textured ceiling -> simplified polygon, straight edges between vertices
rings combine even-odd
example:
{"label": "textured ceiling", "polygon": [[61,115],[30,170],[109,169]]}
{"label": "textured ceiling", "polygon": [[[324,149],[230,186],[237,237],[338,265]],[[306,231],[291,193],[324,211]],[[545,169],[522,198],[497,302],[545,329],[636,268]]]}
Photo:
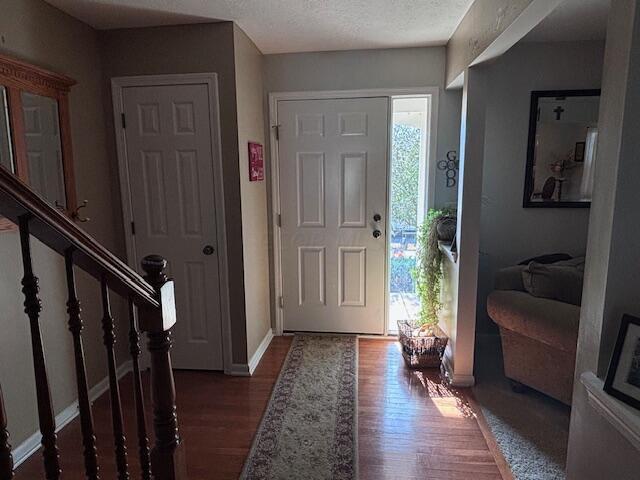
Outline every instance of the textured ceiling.
{"label": "textured ceiling", "polygon": [[47,2],[98,29],[151,26],[231,20],[236,22],[251,38],[263,53],[273,53],[445,45],[473,0],[46,0]]}
{"label": "textured ceiling", "polygon": [[538,42],[600,40],[604,40],[606,36],[608,14],[610,7],[610,0],[567,0],[558,7],[526,36],[522,41],[534,41]]}

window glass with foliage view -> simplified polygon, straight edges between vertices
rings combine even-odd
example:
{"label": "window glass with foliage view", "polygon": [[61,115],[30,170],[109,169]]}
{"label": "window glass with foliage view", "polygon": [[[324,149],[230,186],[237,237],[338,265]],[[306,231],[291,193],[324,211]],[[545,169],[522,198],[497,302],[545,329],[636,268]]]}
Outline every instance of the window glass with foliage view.
{"label": "window glass with foliage view", "polygon": [[424,180],[422,174],[426,149],[426,120],[427,98],[402,98],[393,100],[392,151],[390,173],[390,257],[389,267],[390,303],[389,329],[395,331],[397,320],[409,320],[417,315],[419,308],[413,273],[416,263],[416,234],[420,216],[419,207]]}

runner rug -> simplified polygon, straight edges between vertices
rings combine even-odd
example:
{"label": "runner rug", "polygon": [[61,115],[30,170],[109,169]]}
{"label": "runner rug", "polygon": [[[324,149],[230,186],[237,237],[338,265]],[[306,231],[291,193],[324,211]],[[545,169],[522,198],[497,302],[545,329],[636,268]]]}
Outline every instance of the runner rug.
{"label": "runner rug", "polygon": [[295,337],[276,384],[242,472],[241,479],[250,480],[329,480],[353,480],[357,478],[357,338],[352,336],[312,336],[302,335]]}

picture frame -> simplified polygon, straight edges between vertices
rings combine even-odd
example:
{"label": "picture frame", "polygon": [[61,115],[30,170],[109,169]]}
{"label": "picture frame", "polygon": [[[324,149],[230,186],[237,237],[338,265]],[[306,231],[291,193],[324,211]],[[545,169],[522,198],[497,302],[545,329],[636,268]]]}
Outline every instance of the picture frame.
{"label": "picture frame", "polygon": [[584,162],[586,146],[586,142],[576,142],[575,146],[574,155],[574,161],[576,162],[580,162],[580,163]]}
{"label": "picture frame", "polygon": [[640,410],[640,318],[625,314],[623,317],[607,374],[604,385],[604,391],[614,397],[635,408]]}
{"label": "picture frame", "polygon": [[[522,208],[590,208],[590,198],[581,198],[575,193],[580,191],[581,179],[577,172],[584,172],[585,160],[594,149],[587,149],[587,139],[577,141],[574,135],[559,135],[571,124],[575,124],[576,128],[580,128],[595,125],[597,130],[597,115],[592,119],[585,118],[579,122],[574,118],[578,112],[598,113],[591,108],[570,108],[576,102],[593,100],[598,105],[601,93],[600,89],[585,89],[583,90],[537,90],[531,92],[529,121]],[[555,145],[551,139],[566,138],[566,145]],[[581,160],[574,160],[575,155],[580,153],[578,143],[583,143]]]}
{"label": "picture frame", "polygon": [[249,181],[251,182],[264,181],[264,153],[262,144],[255,142],[248,142],[249,173]]}

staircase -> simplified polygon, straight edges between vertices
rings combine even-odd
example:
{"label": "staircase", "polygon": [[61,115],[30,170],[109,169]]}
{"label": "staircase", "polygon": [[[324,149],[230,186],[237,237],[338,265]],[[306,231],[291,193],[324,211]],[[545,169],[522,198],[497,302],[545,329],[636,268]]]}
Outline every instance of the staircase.
{"label": "staircase", "polygon": [[[82,338],[83,322],[80,305],[76,292],[75,272],[80,269],[92,276],[101,292],[103,342],[106,349],[114,452],[119,480],[130,479],[125,442],[123,419],[114,351],[115,336],[110,301],[111,294],[121,295],[128,303],[130,352],[133,368],[138,454],[144,480],[182,480],[187,478],[183,450],[178,430],[174,380],[171,365],[171,330],[176,322],[173,282],[165,276],[166,260],[155,254],[142,259],[142,268],[146,274],[143,278],[8,171],[0,166],[0,214],[18,225],[24,271],[22,282],[25,312],[29,320],[39,422],[45,475],[46,480],[59,480],[62,474],[55,430],[55,421],[39,322],[41,309],[38,281],[32,260],[30,240],[34,237],[65,258],[66,272],[68,325],[73,342],[75,371],[85,474],[88,480],[100,479],[100,458],[97,452]],[[139,364],[141,331],[147,334],[148,342],[154,438],[154,445],[150,446],[145,419],[145,408]],[[2,392],[0,384],[0,480],[11,480],[15,474]]]}

